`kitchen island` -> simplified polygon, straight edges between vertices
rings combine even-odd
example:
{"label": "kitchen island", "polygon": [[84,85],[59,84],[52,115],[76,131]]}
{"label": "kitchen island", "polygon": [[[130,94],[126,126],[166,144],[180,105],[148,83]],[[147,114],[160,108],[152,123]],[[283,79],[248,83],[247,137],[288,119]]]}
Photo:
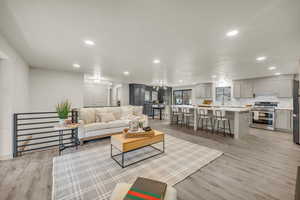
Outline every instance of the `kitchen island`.
{"label": "kitchen island", "polygon": [[[208,114],[212,116],[212,112],[214,109],[221,110],[225,110],[226,112],[226,118],[229,118],[230,121],[231,133],[234,134],[234,138],[237,139],[245,135],[248,135],[250,130],[249,126],[250,114],[250,109],[245,107],[240,107],[220,106],[202,107],[194,106],[184,106],[190,108],[194,114],[194,131],[198,130],[198,121],[197,108],[201,108],[206,109],[208,110]],[[179,108],[183,106],[179,106],[178,106]],[[227,124],[226,122],[226,126],[227,128]]]}

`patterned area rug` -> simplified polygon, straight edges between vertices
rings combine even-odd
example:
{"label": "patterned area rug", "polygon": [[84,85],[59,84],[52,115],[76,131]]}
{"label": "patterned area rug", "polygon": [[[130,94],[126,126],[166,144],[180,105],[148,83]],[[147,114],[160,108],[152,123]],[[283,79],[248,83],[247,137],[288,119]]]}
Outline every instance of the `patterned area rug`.
{"label": "patterned area rug", "polygon": [[[169,185],[174,185],[214,160],[223,154],[222,152],[192,143],[167,135],[165,137],[165,153],[140,162],[123,169],[113,160],[110,157],[110,145],[106,145],[88,150],[64,155],[53,159],[53,183],[52,200],[108,200],[112,191],[117,183],[122,182],[133,183],[138,176],[159,180],[165,182]],[[158,151],[150,147],[128,153],[125,157],[126,164],[150,155],[158,153]],[[161,148],[163,144],[156,144],[154,147]],[[118,153],[114,151],[114,154]]]}

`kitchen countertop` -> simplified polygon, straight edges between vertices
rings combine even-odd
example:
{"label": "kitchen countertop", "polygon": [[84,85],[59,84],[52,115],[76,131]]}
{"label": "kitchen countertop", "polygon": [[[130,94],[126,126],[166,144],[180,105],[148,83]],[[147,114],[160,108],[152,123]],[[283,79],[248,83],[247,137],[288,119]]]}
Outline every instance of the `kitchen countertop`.
{"label": "kitchen countertop", "polygon": [[294,109],[290,107],[276,107],[275,110],[288,110],[292,111]]}
{"label": "kitchen countertop", "polygon": [[219,109],[224,110],[230,112],[249,112],[250,110],[250,108],[234,107],[227,107],[217,106],[213,106],[215,107],[207,108],[208,110]]}
{"label": "kitchen countertop", "polygon": [[[246,112],[250,110],[252,108],[250,107],[243,106],[231,105],[223,105],[225,106],[219,105],[200,105],[202,104],[195,106],[190,105],[188,106],[184,106],[187,107],[193,108],[196,107],[200,107],[205,108],[209,110],[214,109],[212,108],[222,109],[227,110],[225,111],[238,112]],[[290,107],[276,107],[275,110],[287,110],[291,111],[294,109]]]}
{"label": "kitchen countertop", "polygon": [[209,110],[218,109],[224,110],[230,112],[249,112],[250,110],[251,109],[247,107],[237,106],[205,106],[201,107],[197,106],[184,106],[182,107],[197,108],[201,108]]}

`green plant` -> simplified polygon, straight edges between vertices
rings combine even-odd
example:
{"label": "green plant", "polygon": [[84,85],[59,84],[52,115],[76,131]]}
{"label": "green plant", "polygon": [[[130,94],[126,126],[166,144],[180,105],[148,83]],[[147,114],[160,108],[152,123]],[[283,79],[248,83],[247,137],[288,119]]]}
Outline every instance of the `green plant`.
{"label": "green plant", "polygon": [[68,115],[71,110],[71,103],[67,100],[65,101],[64,101],[61,103],[57,104],[56,109],[56,111],[60,119],[67,119],[68,117]]}

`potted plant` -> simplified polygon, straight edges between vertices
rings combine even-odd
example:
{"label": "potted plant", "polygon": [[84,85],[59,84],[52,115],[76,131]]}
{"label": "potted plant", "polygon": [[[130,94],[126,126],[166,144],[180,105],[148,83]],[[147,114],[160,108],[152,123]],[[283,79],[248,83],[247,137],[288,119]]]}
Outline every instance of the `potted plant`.
{"label": "potted plant", "polygon": [[67,100],[61,103],[57,104],[56,109],[56,111],[58,115],[59,119],[59,123],[60,125],[64,125],[65,121],[68,117],[68,115],[71,110],[71,103]]}

